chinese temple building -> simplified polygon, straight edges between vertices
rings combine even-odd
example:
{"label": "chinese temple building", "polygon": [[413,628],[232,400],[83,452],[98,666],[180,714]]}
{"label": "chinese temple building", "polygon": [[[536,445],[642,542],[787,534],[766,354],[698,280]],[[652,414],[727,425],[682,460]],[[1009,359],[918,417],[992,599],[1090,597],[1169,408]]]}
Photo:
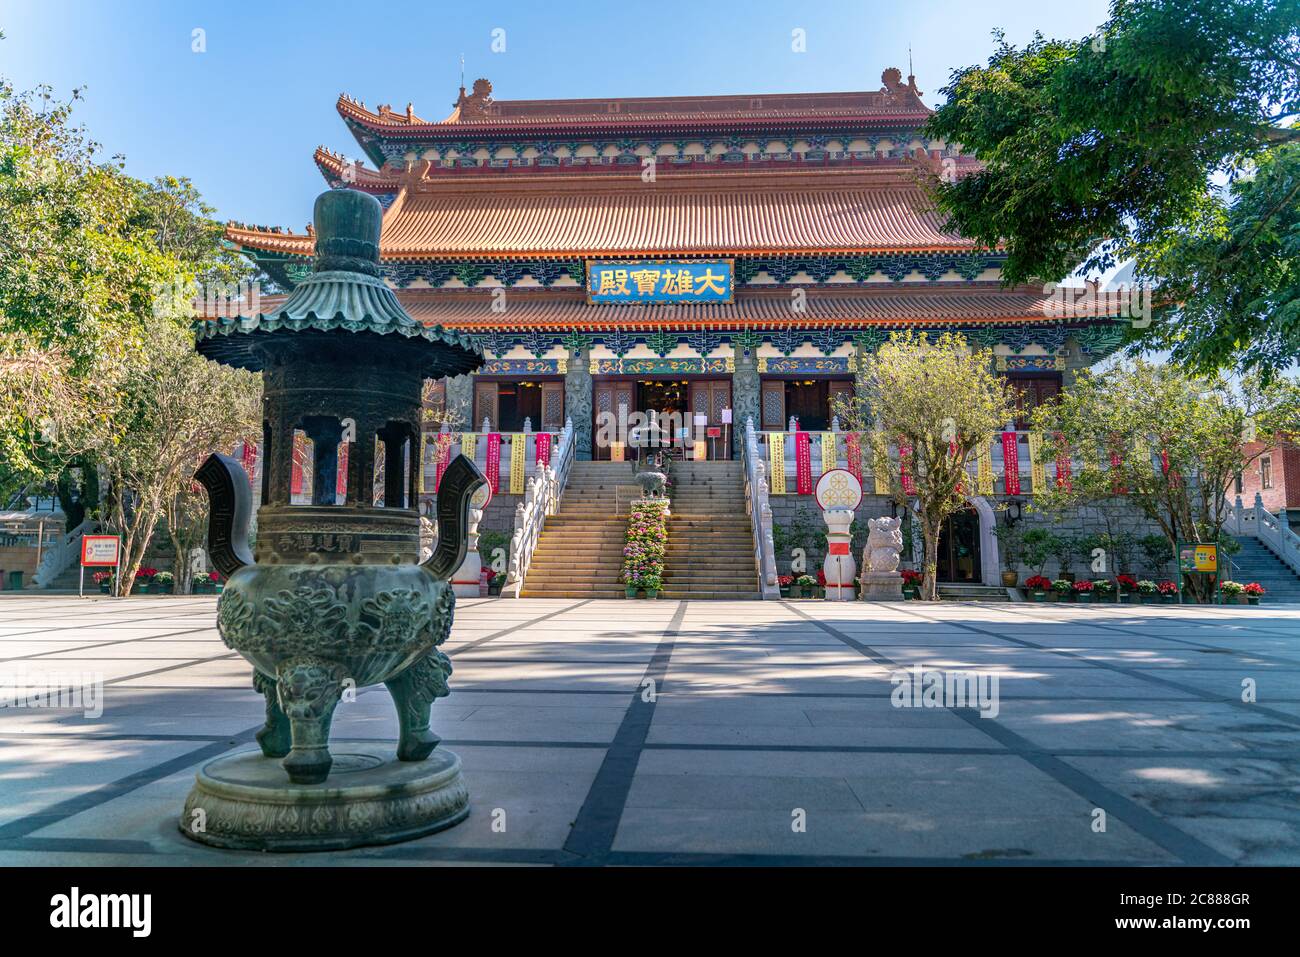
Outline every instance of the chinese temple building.
{"label": "chinese temple building", "polygon": [[[955,329],[996,352],[998,365],[1033,398],[1056,393],[1074,368],[1090,364],[1116,347],[1120,330],[1110,320],[1066,322],[1052,315],[1041,287],[1002,288],[998,281],[1003,256],[943,230],[917,182],[918,162],[957,172],[973,162],[951,146],[919,135],[929,113],[914,82],[889,68],[878,91],[843,93],[518,101],[492,99],[489,81],[478,80],[439,122],[341,97],[336,108],[375,169],[318,148],[314,159],[329,185],[370,192],[385,208],[380,254],[386,279],[415,318],[470,332],[480,339],[488,361],[477,374],[446,383],[446,400],[464,424],[487,422],[503,431],[558,428],[570,416],[578,436],[578,457],[609,457],[592,439],[593,412],[679,408],[719,426],[724,408],[767,429],[783,428],[792,415],[811,431],[828,427],[830,395],[853,386],[853,358],[902,328]],[[727,295],[704,300],[689,292],[647,300],[627,278],[628,296],[599,297],[593,261],[718,263],[727,276]],[[311,270],[313,235],[231,225],[226,238],[289,287]]]}
{"label": "chinese temple building", "polygon": [[[622,444],[601,440],[600,413],[672,412],[707,430],[708,443],[691,442],[687,458],[737,458],[746,421],[764,432],[830,432],[832,398],[854,388],[855,362],[898,330],[955,331],[993,351],[998,370],[1017,381],[1029,406],[1068,387],[1073,373],[1114,351],[1123,339],[1120,321],[1062,316],[1041,286],[1001,286],[1002,254],[947,231],[929,203],[918,174],[959,175],[977,163],[954,146],[922,135],[929,112],[913,79],[890,67],[879,88],[862,92],[552,100],[495,100],[490,82],[478,79],[440,120],[340,97],[336,106],[369,163],[318,149],[314,160],[329,186],[370,193],[384,208],[380,248],[382,275],[413,318],[473,335],[487,360],[477,372],[442,381],[437,388],[458,433],[556,433],[571,419],[576,460],[623,458]],[[313,233],[231,224],[225,238],[287,288],[311,273]],[[994,573],[986,569],[966,568],[966,580],[986,580]],[[844,457],[833,445],[822,463]],[[503,493],[522,491],[515,476]]]}

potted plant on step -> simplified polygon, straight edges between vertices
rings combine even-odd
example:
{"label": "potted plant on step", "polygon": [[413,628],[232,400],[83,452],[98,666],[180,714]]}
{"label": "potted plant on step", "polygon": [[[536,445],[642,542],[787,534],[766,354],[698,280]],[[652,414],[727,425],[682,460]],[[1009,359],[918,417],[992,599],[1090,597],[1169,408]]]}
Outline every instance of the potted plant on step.
{"label": "potted plant on step", "polygon": [[1036,575],[1026,580],[1025,586],[1029,594],[1034,602],[1041,602],[1045,601],[1046,591],[1051,588],[1051,581],[1044,576],[1040,575]]}
{"label": "potted plant on step", "polygon": [[113,582],[113,573],[106,571],[98,571],[93,573],[92,580],[99,588],[101,594],[110,594]]}
{"label": "potted plant on step", "polygon": [[1178,585],[1173,580],[1163,580],[1156,584],[1162,603],[1174,603],[1178,600]]}
{"label": "potted plant on step", "polygon": [[1140,603],[1145,604],[1150,604],[1157,603],[1160,599],[1159,589],[1156,583],[1151,580],[1141,580],[1137,582],[1137,591]]}
{"label": "potted plant on step", "polygon": [[792,597],[799,598],[807,598],[814,597],[817,584],[817,579],[810,575],[805,574],[799,576],[796,580],[792,589]]}
{"label": "potted plant on step", "polygon": [[778,577],[778,584],[781,597],[786,598],[790,597],[791,589],[794,580],[792,575],[783,575]]}
{"label": "potted plant on step", "polygon": [[900,573],[903,581],[902,588],[902,592],[904,599],[913,599],[917,596],[923,577],[922,573],[916,570],[904,569]]}
{"label": "potted plant on step", "polygon": [[1244,585],[1231,580],[1225,580],[1220,583],[1220,590],[1222,597],[1222,603],[1227,604],[1236,604],[1244,602]]}
{"label": "potted plant on step", "polygon": [[1052,554],[1059,566],[1058,578],[1072,583],[1074,579],[1073,566],[1079,554],[1080,544],[1078,539],[1069,535],[1054,535],[1052,546]]}
{"label": "potted plant on step", "polygon": [[660,576],[656,575],[650,575],[641,580],[640,585],[644,590],[646,599],[651,600],[657,599],[658,594],[662,587],[662,580]]}
{"label": "potted plant on step", "polygon": [[210,585],[216,594],[222,594],[224,587],[224,581],[220,573],[216,571],[212,571],[208,577]]}
{"label": "potted plant on step", "polygon": [[1059,578],[1051,582],[1051,589],[1057,601],[1062,602],[1068,602],[1073,594],[1073,584],[1072,580]]}
{"label": "potted plant on step", "polygon": [[150,567],[139,568],[136,574],[132,587],[132,593],[137,594],[147,594],[151,593],[151,584],[154,578],[158,573],[156,568]]}
{"label": "potted plant on step", "polygon": [[1116,579],[1119,589],[1119,599],[1122,603],[1130,601],[1130,596],[1134,595],[1138,590],[1138,582],[1134,576],[1127,574],[1119,574]]}
{"label": "potted plant on step", "polygon": [[995,526],[994,531],[999,541],[1002,545],[1003,557],[1003,569],[1001,573],[1001,578],[1003,586],[1010,589],[1017,585],[1018,577],[1018,567],[1023,559],[1023,531],[1017,526],[1003,524]]}
{"label": "potted plant on step", "polygon": [[1099,602],[1109,599],[1116,594],[1116,585],[1111,579],[1098,579],[1093,581],[1093,593],[1097,602]]}
{"label": "potted plant on step", "polygon": [[1252,605],[1259,605],[1261,597],[1266,593],[1265,589],[1259,582],[1250,582],[1244,586],[1243,591],[1248,603]]}
{"label": "potted plant on step", "polygon": [[152,583],[155,593],[166,594],[173,594],[175,581],[173,573],[166,571],[162,571],[155,576]]}
{"label": "potted plant on step", "polygon": [[506,581],[506,574],[502,572],[493,576],[489,582],[488,589],[489,596],[499,596]]}
{"label": "potted plant on step", "polygon": [[1093,598],[1094,584],[1092,581],[1084,579],[1073,583],[1073,589],[1075,594],[1075,598],[1078,603],[1085,604],[1091,603]]}

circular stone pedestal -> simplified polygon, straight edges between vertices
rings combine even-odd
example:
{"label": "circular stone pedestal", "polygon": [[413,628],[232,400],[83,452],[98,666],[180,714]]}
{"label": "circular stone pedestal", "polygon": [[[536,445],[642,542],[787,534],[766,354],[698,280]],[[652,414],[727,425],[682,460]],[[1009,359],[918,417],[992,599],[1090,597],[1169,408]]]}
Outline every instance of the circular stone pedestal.
{"label": "circular stone pedestal", "polygon": [[460,771],[460,760],[454,753],[437,748],[425,761],[399,762],[390,750],[369,743],[342,741],[330,743],[334,764],[324,784],[301,785],[291,784],[278,758],[267,758],[258,750],[243,751],[214,760],[199,771],[179,822],[180,830],[190,839],[222,848],[270,851],[320,851],[401,842],[456,825],[469,815],[469,793]]}

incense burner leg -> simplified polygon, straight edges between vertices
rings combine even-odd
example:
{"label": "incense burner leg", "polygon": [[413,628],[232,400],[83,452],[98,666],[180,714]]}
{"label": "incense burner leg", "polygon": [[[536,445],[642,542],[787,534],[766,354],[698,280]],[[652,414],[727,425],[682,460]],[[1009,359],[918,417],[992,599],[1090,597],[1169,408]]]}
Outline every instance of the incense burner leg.
{"label": "incense burner leg", "polygon": [[318,784],[325,780],[332,765],[328,742],[333,713],[341,697],[345,671],[340,665],[313,657],[289,658],[279,665],[277,679],[279,704],[290,724],[291,749],[282,764],[294,784]]}
{"label": "incense burner leg", "polygon": [[385,682],[395,702],[399,720],[399,740],[397,755],[401,761],[420,761],[426,759],[441,739],[429,729],[431,705],[437,698],[449,694],[447,678],[452,669],[449,659],[440,652],[434,650],[417,660],[399,675]]}
{"label": "incense burner leg", "polygon": [[264,756],[274,758],[283,758],[289,753],[291,746],[290,722],[279,703],[276,679],[268,676],[259,671],[254,671],[253,688],[265,696],[266,716],[265,726],[255,736]]}

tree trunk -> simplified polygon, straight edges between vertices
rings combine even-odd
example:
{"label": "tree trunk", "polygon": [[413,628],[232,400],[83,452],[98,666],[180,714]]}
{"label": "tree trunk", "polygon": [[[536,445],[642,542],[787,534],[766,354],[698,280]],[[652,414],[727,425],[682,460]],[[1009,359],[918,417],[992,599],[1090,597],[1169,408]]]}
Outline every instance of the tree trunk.
{"label": "tree trunk", "polygon": [[937,600],[937,568],[938,528],[928,518],[923,518],[922,525],[924,554],[922,590],[922,599],[928,601]]}

